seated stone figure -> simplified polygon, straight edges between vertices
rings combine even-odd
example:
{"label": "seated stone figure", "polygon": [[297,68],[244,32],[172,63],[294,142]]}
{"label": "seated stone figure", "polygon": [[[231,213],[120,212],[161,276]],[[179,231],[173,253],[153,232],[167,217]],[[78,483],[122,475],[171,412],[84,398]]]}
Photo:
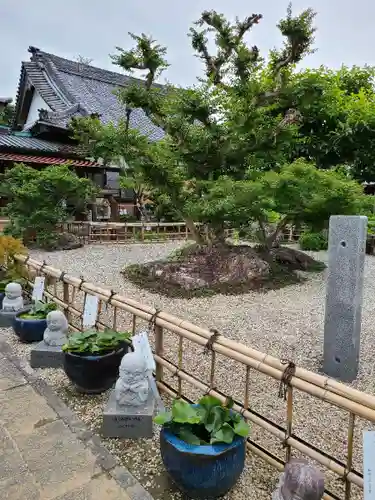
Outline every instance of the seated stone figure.
{"label": "seated stone figure", "polygon": [[149,384],[147,371],[145,361],[142,355],[137,352],[132,352],[124,355],[122,359],[119,371],[119,378],[116,383],[115,388],[116,399],[119,405],[123,405],[138,406],[143,404],[147,401],[149,393]]}
{"label": "seated stone figure", "polygon": [[48,313],[46,320],[47,322],[47,327],[44,333],[44,341],[47,345],[54,346],[61,346],[65,344],[67,340],[68,324],[67,318],[65,317],[64,313],[58,310],[56,310]]}
{"label": "seated stone figure", "polygon": [[321,500],[324,492],[324,476],[322,472],[305,460],[301,459],[292,459],[290,462],[286,464],[284,472],[281,476],[277,487],[272,496],[272,500]]}
{"label": "seated stone figure", "polygon": [[3,311],[10,312],[14,311],[15,312],[20,310],[24,308],[24,303],[22,295],[22,286],[18,283],[13,282],[7,284],[5,288],[5,296],[3,300],[2,309]]}

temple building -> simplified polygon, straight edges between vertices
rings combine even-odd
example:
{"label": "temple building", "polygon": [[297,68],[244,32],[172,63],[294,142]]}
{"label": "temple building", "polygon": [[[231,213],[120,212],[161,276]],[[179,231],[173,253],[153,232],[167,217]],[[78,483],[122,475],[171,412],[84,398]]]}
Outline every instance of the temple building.
{"label": "temple building", "polygon": [[[79,176],[90,178],[100,189],[100,195],[90,208],[93,220],[119,220],[122,215],[138,215],[134,190],[121,188],[119,182],[120,166],[99,163],[88,157],[83,148],[72,138],[68,127],[70,120],[74,117],[97,115],[105,123],[116,122],[124,116],[125,110],[113,92],[118,88],[134,83],[144,84],[141,80],[79,62],[72,61],[40,50],[34,47],[29,47],[30,61],[22,62],[13,121],[9,127],[0,125],[0,173],[19,161],[35,168],[59,164],[69,164]],[[129,127],[138,130],[154,141],[163,138],[163,131],[154,125],[141,109],[133,109],[130,114]],[[9,99],[1,98],[0,103],[2,107],[9,105]],[[7,203],[5,199],[0,199],[0,207]]]}

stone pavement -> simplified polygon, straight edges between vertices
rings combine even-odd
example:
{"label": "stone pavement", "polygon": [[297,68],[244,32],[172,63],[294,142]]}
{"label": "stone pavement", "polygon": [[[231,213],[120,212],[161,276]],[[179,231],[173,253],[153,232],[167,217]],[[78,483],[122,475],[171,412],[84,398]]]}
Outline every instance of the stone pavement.
{"label": "stone pavement", "polygon": [[24,363],[12,357],[6,344],[0,341],[0,500],[152,500],[152,498],[125,468],[119,466],[116,460],[102,445],[98,437],[92,434],[61,400],[56,396],[48,385],[36,377],[35,373]]}

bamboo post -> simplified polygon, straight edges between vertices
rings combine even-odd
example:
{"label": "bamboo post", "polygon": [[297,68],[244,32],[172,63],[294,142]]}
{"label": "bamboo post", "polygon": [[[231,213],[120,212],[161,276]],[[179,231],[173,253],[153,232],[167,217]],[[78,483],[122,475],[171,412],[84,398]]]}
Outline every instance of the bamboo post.
{"label": "bamboo post", "polygon": [[[181,370],[182,370],[183,353],[183,337],[180,337],[179,340],[178,359],[178,369]],[[180,398],[182,395],[182,381],[180,377],[178,375],[178,397]]]}
{"label": "bamboo post", "polygon": [[[63,284],[63,300],[69,307],[70,301],[69,284],[65,282]],[[69,309],[68,311],[66,308],[65,313],[69,324],[71,320]]]}
{"label": "bamboo post", "polygon": [[[347,456],[346,473],[350,473],[352,469],[353,451],[353,439],[354,435],[355,415],[352,413],[350,413],[349,418],[348,432],[347,445]],[[351,496],[351,482],[345,476],[345,500],[350,500]]]}
{"label": "bamboo post", "polygon": [[[157,325],[156,324],[154,329],[155,341],[155,351],[158,356],[163,357],[164,355],[164,333],[163,328]],[[163,367],[160,363],[156,362],[156,381],[161,382],[163,381]]]}
{"label": "bamboo post", "polygon": [[291,446],[289,443],[289,438],[291,437],[292,433],[293,410],[293,387],[289,385],[288,384],[287,393],[287,411],[286,434],[286,438],[285,442],[286,448],[286,462],[289,462],[291,458]]}

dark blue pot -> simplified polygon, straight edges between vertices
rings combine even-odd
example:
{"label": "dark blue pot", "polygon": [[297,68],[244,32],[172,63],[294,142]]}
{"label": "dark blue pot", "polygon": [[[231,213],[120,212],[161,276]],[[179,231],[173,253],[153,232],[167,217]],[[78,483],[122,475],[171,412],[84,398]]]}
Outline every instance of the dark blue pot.
{"label": "dark blue pot", "polygon": [[246,449],[246,439],[238,435],[231,444],[221,444],[197,446],[186,443],[171,432],[166,428],[162,428],[160,438],[161,453],[164,465],[177,487],[190,497],[196,499],[213,499],[225,495],[235,484],[239,478],[245,465]]}
{"label": "dark blue pot", "polygon": [[23,314],[28,311],[23,310],[16,315],[13,320],[13,327],[15,334],[19,337],[20,341],[27,343],[38,342],[42,341],[45,329],[47,328],[47,324],[46,319],[24,319],[20,317]]}
{"label": "dark blue pot", "polygon": [[119,368],[122,358],[131,348],[130,344],[125,343],[122,347],[117,350],[101,356],[85,355],[80,355],[67,352],[64,353],[64,369],[67,376],[76,387],[79,392],[90,394],[99,394],[111,388],[116,381],[119,375]]}

